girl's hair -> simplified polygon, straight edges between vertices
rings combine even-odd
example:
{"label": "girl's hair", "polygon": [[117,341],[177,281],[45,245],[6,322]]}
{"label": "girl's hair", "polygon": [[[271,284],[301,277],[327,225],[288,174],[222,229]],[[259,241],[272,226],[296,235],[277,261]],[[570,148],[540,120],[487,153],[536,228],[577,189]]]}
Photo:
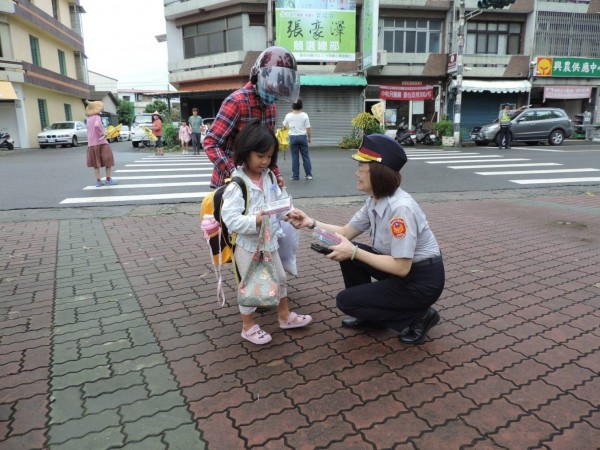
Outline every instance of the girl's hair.
{"label": "girl's hair", "polygon": [[401,176],[400,172],[394,170],[380,163],[374,162],[369,164],[369,173],[372,191],[373,191],[373,196],[377,199],[392,196],[401,184]]}
{"label": "girl's hair", "polygon": [[299,97],[298,99],[294,104],[293,102],[292,109],[295,110],[301,110],[303,107],[303,103],[301,99]]}
{"label": "girl's hair", "polygon": [[273,132],[268,126],[262,124],[260,120],[256,118],[249,121],[238,135],[234,144],[234,165],[239,166],[248,162],[250,152],[254,151],[262,154],[268,152],[272,147],[274,150],[269,167],[270,169],[276,166],[279,147],[278,141]]}

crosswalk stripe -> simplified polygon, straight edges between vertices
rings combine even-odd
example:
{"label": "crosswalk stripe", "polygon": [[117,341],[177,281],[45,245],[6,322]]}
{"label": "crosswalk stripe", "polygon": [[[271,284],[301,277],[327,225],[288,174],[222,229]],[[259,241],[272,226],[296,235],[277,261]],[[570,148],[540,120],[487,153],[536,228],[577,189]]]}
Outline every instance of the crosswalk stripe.
{"label": "crosswalk stripe", "polygon": [[[161,166],[165,166],[169,167],[174,166],[200,166],[213,167],[213,163],[193,162],[185,162],[183,163],[163,163],[159,165]],[[155,167],[159,164],[152,163],[148,164],[144,163],[139,163],[141,164],[126,164],[125,167]]]}
{"label": "crosswalk stripe", "polygon": [[92,203],[108,203],[112,202],[135,201],[162,200],[192,198],[202,199],[211,192],[196,192],[194,193],[182,193],[142,195],[117,196],[78,198],[68,198],[60,202],[60,204]]}
{"label": "crosswalk stripe", "polygon": [[97,187],[94,185],[85,187],[84,190],[110,190],[127,189],[150,188],[173,187],[196,186],[207,186],[211,183],[208,181],[199,181],[197,182],[184,182],[162,183],[149,183],[127,184],[122,184],[107,186]]}
{"label": "crosswalk stripe", "polygon": [[120,173],[121,172],[166,172],[187,171],[208,170],[212,171],[212,168],[201,168],[194,167],[190,168],[183,168],[161,169],[119,169],[114,172],[116,172]]}
{"label": "crosswalk stripe", "polygon": [[535,166],[533,167],[542,166],[558,166],[563,165],[558,163],[526,163],[524,164],[502,164],[482,165],[460,166],[448,166],[449,168],[456,169],[475,169],[492,168],[515,167],[520,167]]}
{"label": "crosswalk stripe", "polygon": [[[481,155],[477,153],[463,153],[459,155],[441,156],[427,156],[411,157],[408,159],[414,160],[437,159],[449,159],[472,158],[484,158],[499,157],[502,155]],[[469,156],[462,156],[467,155]]]}
{"label": "crosswalk stripe", "polygon": [[594,172],[600,172],[600,169],[588,168],[582,168],[578,169],[561,169],[539,170],[528,170],[520,171],[516,170],[512,171],[485,172],[475,172],[476,174],[481,175],[523,175],[538,174],[561,173]]}
{"label": "crosswalk stripe", "polygon": [[568,178],[546,179],[540,179],[518,180],[508,180],[514,183],[521,184],[547,184],[564,183],[587,182],[600,182],[600,177],[583,177],[581,178]]}
{"label": "crosswalk stripe", "polygon": [[479,159],[461,160],[429,161],[425,161],[429,164],[446,164],[463,163],[486,162],[484,163],[493,162],[502,162],[507,161],[505,162],[522,161],[531,161],[527,158],[502,158],[500,159],[478,160]]}
{"label": "crosswalk stripe", "polygon": [[183,178],[204,178],[211,177],[213,173],[205,173],[203,174],[182,174],[160,175],[156,175],[134,176],[119,176],[118,180],[145,180],[160,179]]}

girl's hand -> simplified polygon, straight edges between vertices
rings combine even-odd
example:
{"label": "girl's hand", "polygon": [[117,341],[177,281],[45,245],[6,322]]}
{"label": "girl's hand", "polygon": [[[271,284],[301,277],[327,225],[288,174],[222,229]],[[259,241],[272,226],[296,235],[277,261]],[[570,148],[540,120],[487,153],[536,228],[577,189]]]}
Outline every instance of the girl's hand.
{"label": "girl's hand", "polygon": [[262,226],[263,218],[264,217],[261,211],[256,214],[256,221],[257,229],[258,229]]}

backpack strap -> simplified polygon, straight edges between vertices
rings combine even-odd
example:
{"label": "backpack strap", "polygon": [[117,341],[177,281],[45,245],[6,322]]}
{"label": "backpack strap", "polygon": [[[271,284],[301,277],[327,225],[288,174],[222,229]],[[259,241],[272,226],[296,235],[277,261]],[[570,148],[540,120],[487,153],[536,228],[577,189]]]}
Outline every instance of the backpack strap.
{"label": "backpack strap", "polygon": [[[230,181],[236,183],[240,187],[244,201],[245,201],[245,206],[243,214],[246,215],[248,211],[249,207],[249,202],[248,187],[245,180],[238,176],[234,176]],[[230,240],[232,255],[231,259],[235,278],[237,284],[239,284],[241,278],[235,259],[234,255],[235,251],[235,243],[237,234],[235,233],[231,235]],[[229,230],[224,230],[227,232]]]}

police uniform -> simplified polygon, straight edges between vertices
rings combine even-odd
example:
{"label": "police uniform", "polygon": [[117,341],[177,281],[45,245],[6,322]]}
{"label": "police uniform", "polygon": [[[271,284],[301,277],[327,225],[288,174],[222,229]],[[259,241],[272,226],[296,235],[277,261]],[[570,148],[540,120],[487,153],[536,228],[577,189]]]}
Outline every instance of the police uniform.
{"label": "police uniform", "polygon": [[[396,258],[412,258],[411,271],[404,277],[377,270],[360,261],[349,259],[340,263],[346,289],[337,295],[337,306],[345,313],[360,320],[375,323],[400,332],[426,315],[443,291],[445,280],[444,266],[439,246],[422,210],[412,197],[399,187],[392,196],[376,200],[372,197],[368,198],[363,206],[350,220],[349,225],[357,230],[370,233],[371,245],[357,244],[363,250]],[[352,157],[361,162],[378,162],[399,171],[406,161],[406,156],[401,146],[383,135],[366,136],[360,150]]]}
{"label": "police uniform", "polygon": [[511,113],[514,113],[514,110],[505,110],[504,107],[507,105],[503,105],[503,108],[499,114],[500,128],[499,132],[500,140],[500,148],[502,148],[502,140],[504,140],[506,149],[510,149],[512,135],[511,134]]}

